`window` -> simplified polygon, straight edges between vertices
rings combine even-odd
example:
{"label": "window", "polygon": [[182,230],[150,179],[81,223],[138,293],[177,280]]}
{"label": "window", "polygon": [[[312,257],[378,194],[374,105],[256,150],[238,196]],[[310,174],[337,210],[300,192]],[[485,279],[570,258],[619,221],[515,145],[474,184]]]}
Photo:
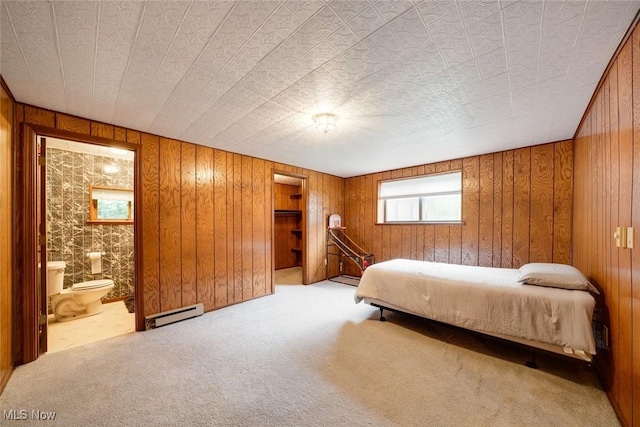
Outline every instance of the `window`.
{"label": "window", "polygon": [[431,223],[444,223],[461,222],[462,216],[462,171],[381,182],[379,186],[378,205],[378,223],[395,223],[408,222]]}
{"label": "window", "polygon": [[96,186],[91,186],[89,192],[90,192],[89,223],[110,223],[112,224],[133,223],[133,190],[129,189],[115,188]]}

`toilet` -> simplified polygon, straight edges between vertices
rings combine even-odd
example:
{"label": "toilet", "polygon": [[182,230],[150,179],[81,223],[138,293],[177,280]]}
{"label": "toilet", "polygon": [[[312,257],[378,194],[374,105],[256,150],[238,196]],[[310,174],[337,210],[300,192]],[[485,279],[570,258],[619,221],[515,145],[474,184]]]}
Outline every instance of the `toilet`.
{"label": "toilet", "polygon": [[114,286],[113,280],[107,279],[95,280],[77,283],[70,288],[63,289],[64,273],[66,266],[65,261],[53,261],[47,263],[47,289],[53,312],[57,321],[64,321],[76,319],[101,313],[102,311],[102,303],[101,298],[109,292]]}

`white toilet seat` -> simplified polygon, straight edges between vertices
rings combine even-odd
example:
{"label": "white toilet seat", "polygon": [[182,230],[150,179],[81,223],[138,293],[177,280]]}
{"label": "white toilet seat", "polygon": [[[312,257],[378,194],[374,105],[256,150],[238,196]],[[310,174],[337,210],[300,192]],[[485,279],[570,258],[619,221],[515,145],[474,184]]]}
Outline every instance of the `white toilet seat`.
{"label": "white toilet seat", "polygon": [[114,285],[113,280],[109,279],[100,279],[98,280],[94,280],[76,283],[72,285],[71,290],[76,291],[91,290],[99,288]]}

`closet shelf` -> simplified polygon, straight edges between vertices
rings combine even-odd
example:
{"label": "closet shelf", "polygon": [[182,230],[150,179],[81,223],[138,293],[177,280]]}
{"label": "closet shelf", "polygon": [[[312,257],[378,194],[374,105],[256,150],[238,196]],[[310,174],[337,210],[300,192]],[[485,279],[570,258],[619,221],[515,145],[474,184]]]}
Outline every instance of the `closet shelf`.
{"label": "closet shelf", "polygon": [[273,212],[277,215],[301,215],[301,211],[299,210],[276,210]]}

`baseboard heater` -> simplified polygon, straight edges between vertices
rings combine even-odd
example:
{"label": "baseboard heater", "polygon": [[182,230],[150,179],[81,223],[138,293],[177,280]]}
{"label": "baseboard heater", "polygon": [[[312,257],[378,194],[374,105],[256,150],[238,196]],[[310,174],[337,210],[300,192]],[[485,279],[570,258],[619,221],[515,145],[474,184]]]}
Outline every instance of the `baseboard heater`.
{"label": "baseboard heater", "polygon": [[202,303],[198,303],[198,304],[167,311],[145,317],[146,323],[146,329],[150,329],[162,326],[190,318],[202,315],[204,312],[204,307]]}

